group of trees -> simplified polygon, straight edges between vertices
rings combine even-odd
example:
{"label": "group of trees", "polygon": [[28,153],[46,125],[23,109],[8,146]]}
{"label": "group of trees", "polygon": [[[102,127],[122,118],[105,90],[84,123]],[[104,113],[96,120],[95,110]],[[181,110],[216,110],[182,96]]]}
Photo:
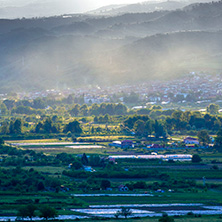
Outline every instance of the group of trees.
{"label": "group of trees", "polygon": [[49,117],[47,117],[44,121],[40,122],[42,121],[38,122],[38,123],[35,128],[35,133],[56,133],[60,132],[60,127],[61,127],[59,123],[53,122],[51,118]]}
{"label": "group of trees", "polygon": [[[17,216],[23,218],[21,219],[28,218],[29,218],[31,221],[33,217],[38,216],[41,218],[45,218],[43,219],[48,220],[50,218],[55,218],[57,216],[57,212],[54,208],[47,205],[46,206],[38,207],[37,206],[33,204],[28,204],[30,205],[21,206],[18,210]],[[37,214],[37,211],[39,211],[39,214]]]}
{"label": "group of trees", "polygon": [[93,104],[90,106],[85,105],[87,104],[83,104],[81,107],[79,104],[75,104],[69,111],[70,115],[75,117],[79,115],[84,116],[89,116],[93,115],[96,116],[109,114],[107,115],[122,115],[127,114],[127,107],[121,103],[116,104],[108,103],[103,103],[101,104]]}
{"label": "group of trees", "polygon": [[222,117],[208,114],[209,113],[202,115],[200,112],[196,111],[192,112],[190,111],[186,111],[184,112],[179,110],[172,113],[171,117],[167,117],[165,121],[166,125],[169,130],[189,130],[194,129],[192,130],[206,129],[215,131],[219,130],[222,124]]}
{"label": "group of trees", "polygon": [[33,100],[5,100],[0,104],[1,115],[7,115],[11,114],[14,115],[18,114],[27,115],[39,115],[44,114],[45,111],[50,108],[54,110],[64,107],[66,113],[66,109],[70,115],[75,117],[78,116],[88,116],[95,115],[95,116],[108,114],[111,115],[122,115],[127,114],[127,107],[121,103],[116,104],[114,103],[110,103],[92,104],[90,105],[84,104],[84,100],[79,103],[80,101],[75,99],[74,100],[72,96],[68,96],[70,97],[60,100],[56,100],[44,98],[37,98]]}
{"label": "group of trees", "polygon": [[[70,96],[64,100],[55,102],[54,100],[37,98],[32,101],[26,100],[5,100],[0,104],[1,114],[16,114],[28,113],[23,116],[16,117],[12,116],[3,118],[0,124],[0,133],[3,135],[18,135],[22,133],[53,134],[58,134],[63,133],[71,136],[75,135],[79,135],[85,132],[93,134],[105,134],[134,133],[138,136],[144,136],[153,135],[158,138],[161,137],[165,137],[176,132],[184,134],[189,132],[194,135],[198,133],[198,137],[201,138],[203,144],[209,143],[209,135],[207,138],[206,134],[218,132],[222,126],[222,117],[218,115],[219,106],[211,103],[207,108],[207,113],[202,113],[198,111],[164,110],[158,104],[149,108],[137,110],[128,110],[126,106],[120,103],[116,104],[109,103],[95,104],[90,105],[82,104],[83,105],[76,104],[72,105],[75,100],[73,96]],[[45,110],[46,105],[55,105],[59,105],[59,108],[54,107],[48,114],[44,114],[41,110]],[[79,120],[81,121],[75,120],[69,116],[81,117],[79,116],[86,116]],[[132,92],[128,97],[129,100],[138,96]],[[41,112],[36,115],[33,114],[33,109]],[[96,125],[98,124],[106,124],[106,128]],[[93,123],[91,117],[85,117],[88,116],[93,116]],[[112,123],[112,128],[107,125]],[[216,144],[220,144],[219,139],[218,139]],[[113,123],[118,124],[114,128]],[[135,114],[130,116],[129,113]]]}
{"label": "group of trees", "polygon": [[66,124],[61,122],[62,121],[57,121],[57,119],[52,117],[45,117],[44,119],[40,121],[35,124],[34,128],[29,126],[28,122],[25,121],[19,118],[13,119],[15,120],[11,119],[10,121],[6,120],[1,124],[0,131],[1,134],[5,135],[9,134],[18,135],[25,132],[23,130],[24,126],[29,127],[28,129],[30,133],[45,134],[51,134],[62,133],[60,132],[66,133],[70,132],[72,134],[78,134],[78,135],[82,133],[82,126],[81,126],[79,121],[75,120],[72,121]]}
{"label": "group of trees", "polygon": [[1,134],[21,134],[22,130],[22,121],[19,117],[18,119],[12,120],[8,122],[9,121],[6,121],[1,124],[1,129],[0,127]]}
{"label": "group of trees", "polygon": [[147,136],[152,134],[153,132],[157,138],[162,137],[160,136],[166,137],[167,134],[163,124],[161,120],[153,120],[147,115],[135,115],[133,116],[129,116],[124,122],[124,126],[132,131],[135,131],[136,134],[140,136]]}
{"label": "group of trees", "polygon": [[[217,132],[221,128],[222,124],[222,117],[208,114],[204,114],[204,115],[197,111],[184,111],[177,110],[172,112],[171,116],[167,116],[167,117],[159,120],[155,120],[151,119],[149,115],[137,115],[129,116],[124,122],[124,126],[132,130],[137,134],[142,136],[146,136],[154,133],[157,137],[166,135],[166,132],[170,133],[174,131],[180,131],[185,132],[190,130],[197,131],[203,130],[208,130],[212,132]],[[209,141],[202,141],[207,143]]]}
{"label": "group of trees", "polygon": [[45,190],[46,187],[49,187],[54,190],[59,189],[61,182],[58,180],[54,178],[53,179],[40,173],[36,171],[32,168],[29,170],[24,170],[19,167],[17,167],[13,169],[1,169],[0,172],[0,190],[3,191],[5,190],[10,191],[29,192],[33,192]]}

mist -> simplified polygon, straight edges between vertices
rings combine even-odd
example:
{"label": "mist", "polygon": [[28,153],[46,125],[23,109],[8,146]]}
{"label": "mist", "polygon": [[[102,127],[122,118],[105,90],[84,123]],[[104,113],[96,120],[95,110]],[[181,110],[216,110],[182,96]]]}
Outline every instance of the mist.
{"label": "mist", "polygon": [[222,32],[222,19],[220,15],[222,8],[222,2],[197,4],[176,10],[160,10],[144,13],[129,13],[105,16],[90,14],[75,15],[26,19],[6,20],[1,20],[0,41],[0,73],[1,77],[0,92],[11,91],[25,91],[55,88],[70,88],[89,85],[111,85],[149,81],[153,79],[164,79],[177,78],[193,71],[200,71],[221,72]]}

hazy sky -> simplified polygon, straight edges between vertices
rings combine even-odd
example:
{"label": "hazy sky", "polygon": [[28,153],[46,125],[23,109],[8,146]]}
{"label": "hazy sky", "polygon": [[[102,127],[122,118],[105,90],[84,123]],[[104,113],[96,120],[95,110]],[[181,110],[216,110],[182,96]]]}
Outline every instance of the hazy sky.
{"label": "hazy sky", "polygon": [[[130,4],[134,3],[143,2],[138,0],[0,0],[0,9],[4,10],[0,10],[0,18],[14,18],[25,17],[48,16],[59,15],[69,13],[79,13],[86,12],[105,6],[115,4]],[[3,9],[7,7],[6,11]]]}
{"label": "hazy sky", "polygon": [[[67,3],[68,1],[71,5],[76,4],[76,8],[79,9],[88,10],[89,8],[93,9],[94,8],[100,7],[112,4],[125,4],[136,3],[141,2],[138,0],[71,0],[67,1],[64,1]],[[27,5],[31,3],[40,3],[53,2],[53,0],[4,0],[0,0],[0,6],[22,6]],[[63,0],[59,0],[62,4],[64,2]],[[58,2],[58,0],[54,0],[56,2]]]}

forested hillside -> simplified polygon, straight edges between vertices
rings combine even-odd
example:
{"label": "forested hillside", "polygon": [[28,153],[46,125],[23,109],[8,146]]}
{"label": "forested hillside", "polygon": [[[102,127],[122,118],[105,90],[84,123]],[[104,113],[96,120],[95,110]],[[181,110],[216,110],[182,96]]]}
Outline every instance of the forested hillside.
{"label": "forested hillside", "polygon": [[1,43],[0,48],[0,92],[30,90],[50,88],[63,88],[91,84],[104,84],[109,85],[119,83],[134,81],[140,82],[152,78],[168,78],[182,75],[194,70],[200,71],[221,72],[221,42],[222,16],[221,12],[222,2],[218,2],[190,5],[181,10],[171,11],[157,11],[150,13],[137,13],[112,16],[70,15],[46,18],[21,19],[13,20],[0,20],[1,33],[0,38]]}

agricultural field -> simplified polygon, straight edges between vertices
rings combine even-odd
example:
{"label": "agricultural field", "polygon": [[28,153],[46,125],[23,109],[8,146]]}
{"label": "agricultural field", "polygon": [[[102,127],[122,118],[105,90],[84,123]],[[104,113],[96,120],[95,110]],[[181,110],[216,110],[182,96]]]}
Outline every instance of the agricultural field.
{"label": "agricultural field", "polygon": [[[112,222],[117,215],[119,221],[158,221],[164,212],[174,217],[175,221],[197,221],[202,218],[204,222],[211,217],[212,221],[218,221],[222,210],[222,155],[217,146],[209,146],[204,143],[205,139],[220,137],[215,130],[208,135],[204,130],[199,134],[187,127],[183,132],[176,130],[171,132],[175,120],[173,115],[167,121],[152,119],[147,115],[111,116],[66,117],[45,118],[22,128],[24,134],[5,135],[0,148],[0,220],[13,220],[23,213],[27,214],[27,211],[21,212],[30,205],[34,208],[35,216],[41,216],[41,210],[49,206],[57,212],[57,219],[64,221],[72,220],[97,221],[104,218]],[[202,144],[189,146],[183,142],[184,138],[189,137],[191,133],[194,140],[204,137]],[[128,209],[132,213],[126,220],[120,210]],[[178,111],[174,115],[191,115],[195,118],[196,113],[182,113]],[[13,120],[10,127],[17,126],[18,122]],[[167,126],[171,135],[166,135]],[[197,120],[206,121],[202,116]],[[46,129],[50,131],[47,135]],[[157,111],[153,110],[156,116]],[[154,143],[155,147],[151,148]]]}

